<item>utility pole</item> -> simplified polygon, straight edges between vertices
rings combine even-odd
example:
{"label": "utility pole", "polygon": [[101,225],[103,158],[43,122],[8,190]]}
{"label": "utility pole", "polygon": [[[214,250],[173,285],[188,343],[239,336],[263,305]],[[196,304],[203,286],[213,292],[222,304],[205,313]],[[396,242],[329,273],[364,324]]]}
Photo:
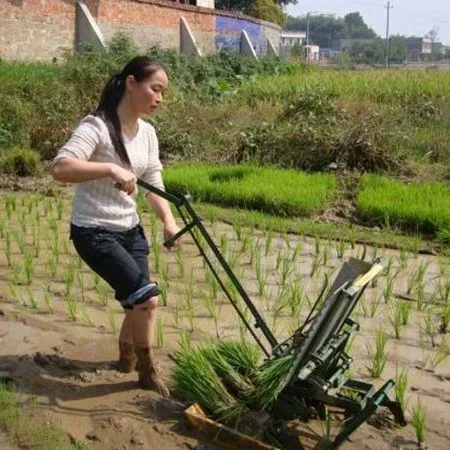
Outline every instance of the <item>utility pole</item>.
{"label": "utility pole", "polygon": [[393,7],[393,4],[392,6],[389,0],[386,7],[385,5],[385,9],[387,9],[387,17],[386,34],[385,55],[385,68],[389,68],[390,47],[389,36],[390,15],[390,11]]}
{"label": "utility pole", "polygon": [[310,34],[309,30],[310,16],[313,14],[315,14],[319,11],[308,11],[306,15],[306,56],[307,64],[309,63],[310,55],[310,47],[309,49],[310,41]]}

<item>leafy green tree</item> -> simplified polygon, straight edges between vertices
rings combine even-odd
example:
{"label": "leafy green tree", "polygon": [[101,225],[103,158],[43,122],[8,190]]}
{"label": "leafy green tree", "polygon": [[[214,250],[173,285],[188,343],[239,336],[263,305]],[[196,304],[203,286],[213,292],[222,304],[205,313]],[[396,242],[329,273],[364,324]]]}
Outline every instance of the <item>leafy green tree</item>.
{"label": "leafy green tree", "polygon": [[344,20],[346,27],[346,33],[348,38],[357,39],[373,39],[377,36],[375,32],[365,23],[362,17],[358,11],[354,13],[350,13],[345,16]]}
{"label": "leafy green tree", "polygon": [[[218,9],[234,11],[240,13],[245,14],[252,15],[251,12],[257,3],[262,3],[257,0],[215,0],[215,8]],[[297,0],[274,0],[273,3],[281,9],[285,6],[289,4],[297,4]],[[258,6],[257,10],[261,11],[261,6]],[[267,9],[267,6],[264,8]]]}
{"label": "leafy green tree", "polygon": [[[363,39],[371,39],[376,37],[376,33],[366,24],[360,14],[356,12],[348,14],[343,18],[327,15],[311,15],[309,19],[310,41],[315,44],[325,48],[330,48],[333,40],[346,38]],[[285,28],[292,31],[305,31],[307,27],[307,20],[306,16],[298,17],[294,17],[288,16]]]}
{"label": "leafy green tree", "polygon": [[255,0],[255,1],[249,14],[250,16],[270,22],[280,24],[278,25],[283,26],[286,20],[286,16],[281,7],[272,0]]}
{"label": "leafy green tree", "polygon": [[397,64],[403,64],[407,58],[407,42],[405,37],[400,35],[390,36],[390,62]]}

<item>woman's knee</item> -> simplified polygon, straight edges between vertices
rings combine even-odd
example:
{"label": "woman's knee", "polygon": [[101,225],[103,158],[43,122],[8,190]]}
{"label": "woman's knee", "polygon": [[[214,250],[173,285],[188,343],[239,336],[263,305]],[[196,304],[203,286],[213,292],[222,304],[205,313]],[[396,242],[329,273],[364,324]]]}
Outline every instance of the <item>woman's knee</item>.
{"label": "woman's knee", "polygon": [[148,311],[150,312],[155,311],[158,305],[158,297],[155,296],[150,298],[142,303],[134,306],[134,310]]}

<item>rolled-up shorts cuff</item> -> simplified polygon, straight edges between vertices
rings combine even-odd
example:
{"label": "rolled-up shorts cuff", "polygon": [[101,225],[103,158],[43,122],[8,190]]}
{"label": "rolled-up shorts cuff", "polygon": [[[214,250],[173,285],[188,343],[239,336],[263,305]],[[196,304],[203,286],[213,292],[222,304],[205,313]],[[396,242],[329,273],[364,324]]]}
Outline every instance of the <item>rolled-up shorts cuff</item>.
{"label": "rolled-up shorts cuff", "polygon": [[156,283],[150,282],[150,283],[142,287],[135,291],[126,298],[125,299],[117,298],[117,299],[121,304],[123,308],[128,310],[132,310],[135,305],[141,304],[150,298],[154,297],[160,294],[161,291]]}

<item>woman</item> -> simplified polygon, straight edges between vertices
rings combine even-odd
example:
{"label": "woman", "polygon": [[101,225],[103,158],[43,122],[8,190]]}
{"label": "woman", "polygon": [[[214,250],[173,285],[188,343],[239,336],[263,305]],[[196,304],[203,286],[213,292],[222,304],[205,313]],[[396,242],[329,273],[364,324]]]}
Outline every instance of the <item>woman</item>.
{"label": "woman", "polygon": [[[151,350],[156,324],[158,286],[150,281],[147,256],[150,250],[138,217],[135,198],[137,194],[136,180],[140,178],[159,188],[164,189],[161,173],[162,167],[159,158],[158,141],[153,127],[141,119],[145,116],[155,114],[168,87],[168,77],[163,68],[148,57],[136,57],[127,64],[122,71],[111,78],[103,90],[97,110],[83,119],[68,141],[59,151],[54,161],[52,172],[54,179],[66,183],[77,183],[72,214],[70,236],[80,257],[114,289],[116,298],[124,308],[125,315],[119,338],[119,371],[131,372],[137,364],[140,388],[153,389],[166,396],[170,393],[156,373]],[[179,231],[168,203],[154,194],[148,193],[146,199],[163,223],[165,240],[171,238]]]}

